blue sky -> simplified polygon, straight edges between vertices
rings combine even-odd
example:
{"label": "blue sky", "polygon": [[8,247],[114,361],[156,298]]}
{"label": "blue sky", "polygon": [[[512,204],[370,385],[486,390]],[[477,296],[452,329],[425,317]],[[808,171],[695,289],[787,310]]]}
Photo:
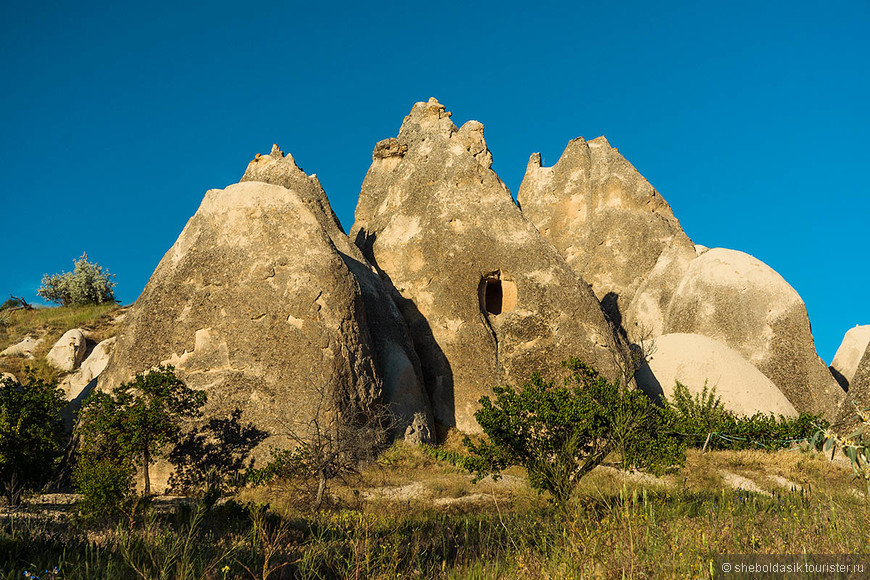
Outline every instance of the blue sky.
{"label": "blue sky", "polygon": [[232,3],[228,2],[3,2],[0,11],[0,163],[4,251],[0,252],[0,298],[10,293],[33,299],[43,274],[69,270],[82,251],[117,275],[117,295],[124,304],[136,299],[157,263],[197,208],[205,191],[237,182],[251,157],[278,142],[308,172],[318,174],[346,230],[352,225],[354,206],[376,141],[394,135],[414,102],[435,96],[451,110],[458,125],[471,118],[484,122],[495,169],[515,194],[531,152],[541,151],[545,164],[553,164],[570,138],[605,135],[669,201],[687,233],[696,243],[745,251],[768,263],[796,288],[807,304],[820,356],[829,362],[848,327],[870,323],[868,252],[870,133],[870,1],[834,2],[443,2]]}

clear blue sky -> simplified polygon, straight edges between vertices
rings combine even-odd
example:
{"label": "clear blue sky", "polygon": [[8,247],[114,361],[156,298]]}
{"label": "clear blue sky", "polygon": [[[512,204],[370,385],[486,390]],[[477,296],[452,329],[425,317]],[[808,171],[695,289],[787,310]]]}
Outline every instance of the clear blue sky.
{"label": "clear blue sky", "polygon": [[209,188],[221,188],[238,181],[251,157],[278,142],[308,173],[317,172],[346,230],[351,227],[356,199],[376,141],[394,135],[414,102],[435,96],[451,110],[458,125],[471,118],[484,122],[495,169],[515,194],[530,153],[540,150],[547,165],[555,162],[569,139],[605,135],[667,199],[695,243],[745,251],[768,263],[796,288],[807,304],[820,355],[829,362],[848,327],[870,323],[868,248],[870,147],[870,2],[788,2],[340,2],[3,2],[0,6],[0,221],[5,238],[0,256],[0,296],[12,293],[34,299],[42,274],[68,270],[83,251],[117,275],[119,300],[132,303]]}

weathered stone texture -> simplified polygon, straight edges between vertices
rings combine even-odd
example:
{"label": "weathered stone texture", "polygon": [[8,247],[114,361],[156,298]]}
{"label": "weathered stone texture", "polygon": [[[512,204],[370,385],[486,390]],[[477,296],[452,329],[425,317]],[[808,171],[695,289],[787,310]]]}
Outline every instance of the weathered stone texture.
{"label": "weathered stone texture", "polygon": [[660,257],[665,250],[691,252],[694,257],[694,245],[683,231],[667,203],[640,173],[602,136],[586,143],[582,137],[571,141],[556,164],[551,167],[542,167],[540,155],[535,153],[530,160],[518,196],[524,215],[532,221],[547,240],[559,250],[571,266],[589,283],[612,320],[618,324],[623,324],[623,316],[639,288],[658,264],[661,270]]}
{"label": "weathered stone texture", "polygon": [[158,364],[173,364],[190,387],[207,391],[206,416],[227,417],[236,408],[243,410],[242,419],[273,435],[261,443],[254,455],[264,458],[270,446],[291,446],[288,430],[304,436],[319,405],[336,412],[335,399],[367,405],[380,399],[382,381],[373,363],[372,341],[367,331],[360,287],[307,203],[296,193],[284,187],[249,181],[209,192],[171,249],[167,252],[123,323],[110,364],[99,378],[98,388],[108,389]]}
{"label": "weathered stone texture", "polygon": [[[343,230],[316,175],[308,175],[298,167],[291,155],[283,153],[276,144],[269,155],[260,155],[250,162],[241,182],[254,181],[278,185],[294,191],[315,217],[358,282],[362,293],[368,327],[372,337],[377,368],[383,379],[383,397],[393,411],[399,423],[397,429],[400,434],[409,429],[413,431],[415,440],[425,441],[425,434],[434,428],[430,404],[424,387],[419,360],[411,342],[405,322],[378,275]],[[381,153],[385,156],[399,154],[403,150],[394,142]]]}
{"label": "weathered stone texture", "polygon": [[691,262],[672,299],[665,317],[665,333],[699,333],[723,342],[738,352],[767,376],[788,398],[797,410],[834,415],[844,393],[816,353],[806,308],[796,291],[778,274],[762,262],[742,252],[716,248],[706,252]]}
{"label": "weathered stone texture", "polygon": [[870,324],[852,328],[847,331],[835,355],[830,367],[835,377],[843,388],[848,390],[851,382],[857,370],[860,361],[870,343]]}
{"label": "weathered stone texture", "polygon": [[450,121],[450,114],[435,99],[415,104],[396,138],[376,145],[371,167],[365,179],[351,236],[386,282],[409,325],[438,422],[470,432],[480,430],[473,416],[481,396],[490,393],[493,385],[525,381],[533,370],[550,371],[570,355],[580,356],[609,376],[617,375],[624,352],[590,288],[521,213],[504,184],[491,169],[492,157],[483,138],[483,125],[473,120],[458,128]]}
{"label": "weathered stone texture", "polygon": [[64,333],[60,339],[53,346],[46,357],[47,362],[59,370],[68,372],[73,370],[78,367],[84,359],[87,348],[87,343],[82,329],[71,329]]}

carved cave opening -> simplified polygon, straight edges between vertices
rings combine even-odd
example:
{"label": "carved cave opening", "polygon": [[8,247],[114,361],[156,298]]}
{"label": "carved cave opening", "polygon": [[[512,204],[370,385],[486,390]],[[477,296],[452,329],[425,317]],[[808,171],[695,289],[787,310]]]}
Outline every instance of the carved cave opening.
{"label": "carved cave opening", "polygon": [[479,292],[480,306],[483,311],[490,314],[496,315],[512,311],[516,305],[517,299],[517,289],[514,281],[503,277],[499,271],[485,276],[480,281]]}

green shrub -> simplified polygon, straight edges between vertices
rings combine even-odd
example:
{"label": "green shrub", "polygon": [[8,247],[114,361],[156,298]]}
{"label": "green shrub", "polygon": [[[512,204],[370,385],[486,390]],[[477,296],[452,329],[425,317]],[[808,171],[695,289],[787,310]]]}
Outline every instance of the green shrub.
{"label": "green shrub", "polygon": [[863,480],[866,487],[865,499],[870,503],[870,409],[863,409],[854,401],[856,416],[845,425],[850,426],[855,422],[858,424],[853,427],[855,431],[847,435],[842,435],[832,430],[829,425],[819,429],[813,437],[812,444],[824,445],[824,451],[831,451],[833,457],[837,447],[841,448],[844,455],[848,458],[856,478]]}
{"label": "green shrub", "polygon": [[60,413],[65,404],[64,393],[53,384],[37,380],[30,373],[24,384],[8,379],[0,379],[0,478],[6,497],[10,504],[17,504],[21,491],[39,489],[53,472],[64,441],[64,428]]}
{"label": "green shrub", "polygon": [[673,430],[686,440],[687,445],[699,447],[706,444],[708,449],[734,450],[753,449],[763,449],[772,450],[788,448],[801,441],[811,438],[817,430],[827,428],[828,424],[820,415],[802,413],[796,418],[760,413],[747,417],[738,415],[724,408],[714,388],[710,388],[705,384],[701,392],[693,397],[686,386],[677,380],[672,398],[665,402],[664,409]]}
{"label": "green shrub", "polygon": [[83,254],[78,260],[74,260],[74,271],[51,275],[45,274],[42,280],[42,286],[38,289],[37,294],[44,299],[66,306],[72,305],[99,304],[115,301],[113,289],[116,284],[113,280],[114,276],[98,264],[87,262],[87,254]]}
{"label": "green shrub", "polygon": [[133,492],[135,470],[132,463],[110,453],[101,458],[90,450],[80,455],[73,473],[73,484],[83,497],[79,504],[79,510],[88,519],[101,518],[111,520],[124,513],[128,513],[135,499]]}
{"label": "green shrub", "polygon": [[110,491],[125,480],[128,488],[132,489],[132,477],[124,479],[126,472],[135,472],[135,465],[142,466],[144,475],[144,492],[146,496],[151,492],[149,470],[151,463],[158,458],[165,456],[170,445],[177,442],[181,434],[181,423],[184,419],[198,416],[200,407],[206,402],[206,393],[188,388],[175,374],[173,367],[159,367],[154,370],[136,376],[133,381],[117,386],[111,394],[95,390],[84,404],[81,412],[78,431],[81,437],[80,459],[75,474],[78,489],[86,494],[91,490],[95,491],[94,501],[98,502],[104,484],[92,484],[90,477],[101,477]]}
{"label": "green shrub", "polygon": [[550,492],[556,504],[565,504],[582,477],[596,467],[612,452],[620,453],[622,468],[643,468],[658,472],[683,463],[686,449],[677,437],[672,436],[664,414],[639,390],[621,387],[619,381],[609,382],[591,367],[575,358],[562,364],[571,371],[561,386],[536,374],[518,389],[506,386],[494,388],[495,400],[486,395],[480,399],[481,408],[474,415],[488,438],[476,443],[466,436],[465,443],[472,456],[471,465],[477,480],[490,474],[497,478],[500,471],[511,465],[521,465],[526,468],[532,486],[537,490]]}

